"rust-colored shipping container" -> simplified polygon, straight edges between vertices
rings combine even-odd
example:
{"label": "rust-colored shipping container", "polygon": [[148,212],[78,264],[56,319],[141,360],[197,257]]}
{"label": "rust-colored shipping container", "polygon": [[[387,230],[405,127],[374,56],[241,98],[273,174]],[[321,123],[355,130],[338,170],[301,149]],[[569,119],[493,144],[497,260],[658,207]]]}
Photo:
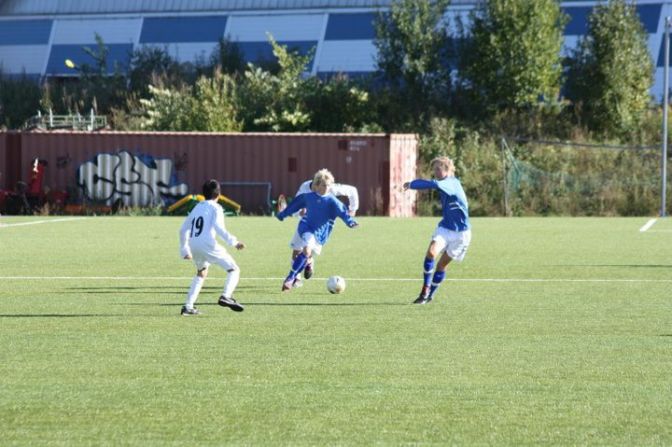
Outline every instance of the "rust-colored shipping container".
{"label": "rust-colored shipping container", "polygon": [[401,194],[401,184],[415,177],[417,136],[408,134],[308,134],[286,133],[194,133],[172,132],[55,132],[0,134],[0,150],[4,150],[3,162],[5,170],[17,171],[3,174],[6,188],[11,188],[9,181],[28,180],[35,158],[46,161],[43,184],[52,190],[69,190],[71,194],[95,195],[94,199],[118,200],[121,196],[123,203],[140,206],[199,192],[204,179],[215,178],[223,182],[223,193],[242,205],[244,214],[268,212],[269,199],[274,200],[281,194],[292,197],[301,183],[310,178],[317,169],[329,168],[338,182],[352,184],[358,188],[360,200],[360,215],[412,216],[414,211],[413,194]]}
{"label": "rust-colored shipping container", "polygon": [[6,189],[6,159],[7,155],[6,150],[6,143],[7,133],[0,133],[0,190]]}

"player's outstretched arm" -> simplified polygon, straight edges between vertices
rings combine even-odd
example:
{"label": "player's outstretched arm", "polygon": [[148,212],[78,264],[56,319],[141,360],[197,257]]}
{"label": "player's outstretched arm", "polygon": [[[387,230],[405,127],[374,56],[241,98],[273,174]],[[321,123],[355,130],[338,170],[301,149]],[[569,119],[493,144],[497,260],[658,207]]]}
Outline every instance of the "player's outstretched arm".
{"label": "player's outstretched arm", "polygon": [[281,221],[305,207],[305,193],[294,198],[286,208],[282,211],[276,214],[276,218]]}
{"label": "player's outstretched arm", "polygon": [[336,210],[336,215],[350,228],[354,228],[358,226],[357,222],[350,214],[343,203],[338,199],[334,196],[332,196],[332,203]]}
{"label": "player's outstretched arm", "polygon": [[433,189],[437,189],[437,182],[434,180],[418,179],[412,180],[414,181],[404,183],[403,186],[404,190],[412,189],[414,190]]}

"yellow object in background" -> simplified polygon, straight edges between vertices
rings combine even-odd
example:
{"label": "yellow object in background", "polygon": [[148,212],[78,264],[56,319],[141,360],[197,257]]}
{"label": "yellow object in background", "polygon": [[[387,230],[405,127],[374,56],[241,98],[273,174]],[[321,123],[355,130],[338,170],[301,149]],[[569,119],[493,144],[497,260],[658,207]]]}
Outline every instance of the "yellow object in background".
{"label": "yellow object in background", "polygon": [[[188,214],[198,202],[203,202],[206,198],[202,195],[190,194],[179,200],[167,208],[167,212],[170,214]],[[224,209],[224,210],[230,214],[239,214],[241,209],[241,205],[226,196],[220,194],[217,201]]]}

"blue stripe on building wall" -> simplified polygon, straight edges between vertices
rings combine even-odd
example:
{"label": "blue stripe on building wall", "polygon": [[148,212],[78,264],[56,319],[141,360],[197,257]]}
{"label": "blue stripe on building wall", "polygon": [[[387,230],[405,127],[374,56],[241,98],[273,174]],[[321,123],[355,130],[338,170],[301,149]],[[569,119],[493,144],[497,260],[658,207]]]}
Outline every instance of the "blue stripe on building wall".
{"label": "blue stripe on building wall", "polygon": [[202,42],[216,42],[223,38],[227,20],[227,16],[201,16],[197,17],[173,17],[145,18],[140,38],[140,43],[179,43]]}
{"label": "blue stripe on building wall", "polygon": [[341,13],[339,14],[330,14],[329,17],[325,36],[325,40],[371,40],[375,38],[375,34],[374,21],[376,17],[376,13]]}
{"label": "blue stripe on building wall", "polygon": [[[77,45],[70,44],[66,45],[52,45],[46,70],[46,74],[69,75],[76,75],[79,73],[76,69],[72,69],[65,66],[65,60],[70,59],[80,68],[86,65],[93,70],[97,68],[95,59],[85,51],[83,47],[88,47],[96,53],[97,49],[95,45]],[[127,71],[133,48],[133,44],[105,44],[108,50],[107,59],[107,73],[114,73],[116,66],[122,74]]]}
{"label": "blue stripe on building wall", "polygon": [[586,32],[589,14],[592,12],[592,7],[570,7],[566,8],[562,8],[563,12],[569,16],[569,20],[564,30],[564,35],[582,35]]}
{"label": "blue stripe on building wall", "polygon": [[[570,19],[564,30],[564,35],[586,35],[588,27],[588,18],[593,9],[592,7],[567,7],[562,9],[568,15]],[[639,16],[641,22],[644,28],[647,33],[656,33],[662,8],[661,4],[636,5],[636,10]]]}
{"label": "blue stripe on building wall", "polygon": [[0,21],[0,45],[32,45],[47,44],[49,41],[53,20],[30,20],[4,21]]}
{"label": "blue stripe on building wall", "polygon": [[641,21],[646,31],[651,34],[656,33],[658,29],[658,26],[662,8],[662,4],[649,4],[645,5],[641,5],[635,6]]}
{"label": "blue stripe on building wall", "polygon": [[[268,42],[236,42],[246,62],[267,62],[276,61],[271,44]],[[317,46],[317,41],[278,41],[278,44],[286,46],[291,51],[297,51],[301,55],[307,55],[309,51],[310,51]],[[307,71],[310,71],[314,61],[314,57],[308,64]]]}

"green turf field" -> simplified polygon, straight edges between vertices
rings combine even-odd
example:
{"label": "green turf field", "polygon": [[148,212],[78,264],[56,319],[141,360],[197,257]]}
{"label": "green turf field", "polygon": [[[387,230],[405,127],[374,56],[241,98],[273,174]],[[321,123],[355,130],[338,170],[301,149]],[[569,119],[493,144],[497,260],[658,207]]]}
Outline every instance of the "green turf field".
{"label": "green turf field", "polygon": [[[340,222],[316,264],[316,275],[302,288],[281,295],[280,286],[289,266],[288,243],[297,222],[262,218],[227,218],[228,229],[249,245],[245,251],[233,253],[243,271],[236,298],[247,306],[242,314],[215,305],[225,275],[213,267],[199,301],[202,317],[180,317],[179,312],[194,269],[190,263],[179,259],[177,233],[181,218],[103,217],[38,223],[52,218],[0,218],[0,445],[474,445],[672,445],[672,219],[660,219],[646,232],[639,231],[648,218],[551,218],[473,219],[473,242],[464,264],[453,265],[433,304],[410,306],[420,287],[422,258],[437,219],[360,218],[361,227],[350,231]],[[348,287],[343,295],[329,295],[324,279],[333,273],[346,277]]]}

